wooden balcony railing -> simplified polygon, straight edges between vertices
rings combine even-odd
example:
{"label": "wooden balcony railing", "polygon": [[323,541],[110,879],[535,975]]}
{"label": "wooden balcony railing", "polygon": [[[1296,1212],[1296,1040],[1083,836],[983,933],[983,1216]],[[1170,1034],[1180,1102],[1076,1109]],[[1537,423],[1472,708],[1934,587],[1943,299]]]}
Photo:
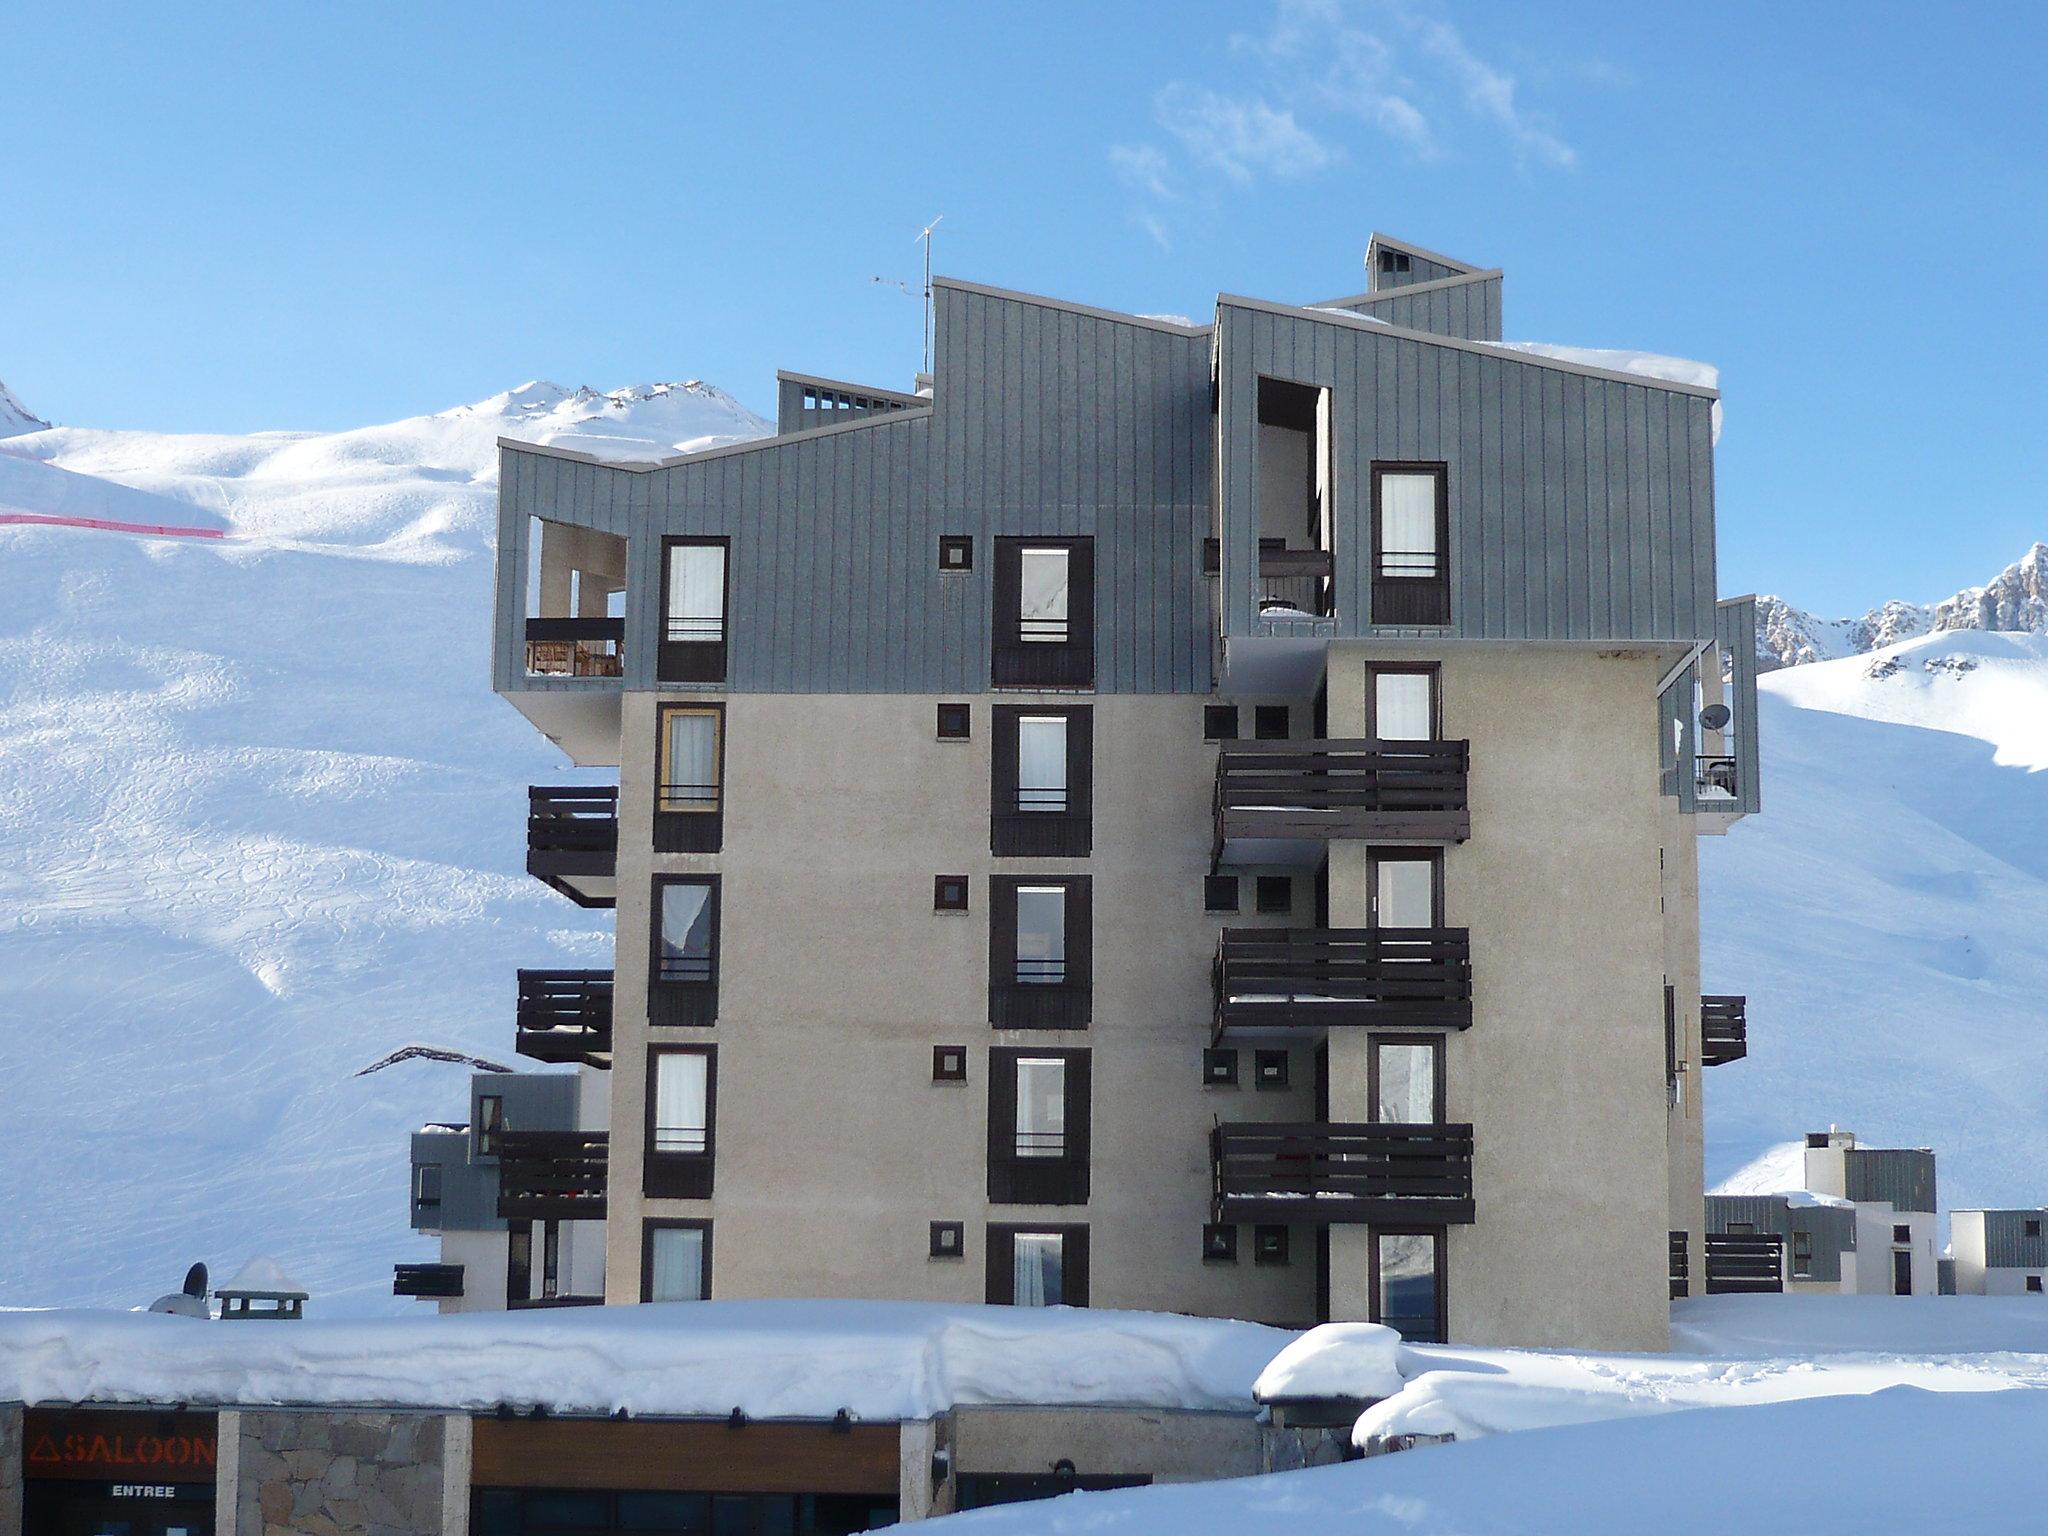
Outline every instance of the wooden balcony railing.
{"label": "wooden balcony railing", "polygon": [[1707,1294],[1738,1294],[1775,1293],[1783,1291],[1783,1239],[1774,1233],[1709,1233],[1705,1235],[1705,1289]]}
{"label": "wooden balcony railing", "polygon": [[1235,1029],[1264,1030],[1359,1025],[1469,1028],[1473,1016],[1469,932],[1464,929],[1326,929],[1226,928],[1221,935],[1214,966],[1215,1035]]}
{"label": "wooden balcony railing", "polygon": [[1746,1056],[1746,997],[1739,995],[1701,995],[1701,1033],[1703,1066],[1715,1066],[1739,1060]]}
{"label": "wooden balcony railing", "polygon": [[529,675],[557,677],[620,678],[623,674],[623,618],[529,618],[525,621],[526,669]]}
{"label": "wooden balcony railing", "polygon": [[581,1064],[608,1068],[611,1061],[614,977],[611,970],[520,970],[517,974],[517,1052],[550,1064]]}
{"label": "wooden balcony railing", "polygon": [[608,1133],[603,1131],[507,1131],[500,1132],[496,1139],[499,1173],[498,1216],[510,1220],[602,1220],[607,1204]]}
{"label": "wooden balcony railing", "polygon": [[1472,1171],[1473,1127],[1467,1124],[1299,1123],[1221,1124],[1211,1131],[1213,1219],[1223,1222],[1308,1223],[1410,1222],[1463,1224],[1474,1220]]}
{"label": "wooden balcony railing", "polygon": [[459,1264],[433,1263],[401,1264],[394,1265],[393,1295],[398,1296],[444,1299],[461,1298],[464,1293],[464,1266]]}
{"label": "wooden balcony railing", "polygon": [[[1471,835],[1468,806],[1469,744],[1464,741],[1379,741],[1366,738],[1300,741],[1239,741],[1220,748],[1213,800],[1218,860],[1229,855],[1233,841],[1249,839],[1296,840],[1365,839],[1462,842]],[[1255,862],[1271,862],[1260,850]]]}
{"label": "wooden balcony railing", "polygon": [[614,907],[618,838],[618,789],[614,786],[530,786],[529,801],[527,871],[579,905],[591,908]]}

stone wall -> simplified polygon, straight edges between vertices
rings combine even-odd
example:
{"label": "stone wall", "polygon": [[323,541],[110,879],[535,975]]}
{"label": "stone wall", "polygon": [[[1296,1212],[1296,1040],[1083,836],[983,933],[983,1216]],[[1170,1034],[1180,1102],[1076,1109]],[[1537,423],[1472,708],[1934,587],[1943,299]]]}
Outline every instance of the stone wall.
{"label": "stone wall", "polygon": [[323,1413],[303,1412],[241,1414],[235,1536],[440,1536],[443,1526],[444,1421],[438,1416],[379,1412]]}
{"label": "stone wall", "polygon": [[0,1404],[0,1536],[22,1536],[23,1460],[23,1428],[24,1410],[21,1404]]}

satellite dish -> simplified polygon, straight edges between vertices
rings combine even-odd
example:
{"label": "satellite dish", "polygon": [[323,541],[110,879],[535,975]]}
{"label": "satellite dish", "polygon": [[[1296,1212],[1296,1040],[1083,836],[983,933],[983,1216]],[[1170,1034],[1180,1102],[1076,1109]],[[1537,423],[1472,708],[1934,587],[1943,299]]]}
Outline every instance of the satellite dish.
{"label": "satellite dish", "polygon": [[1727,705],[1718,703],[1707,706],[1701,712],[1699,718],[1701,726],[1706,730],[1715,731],[1725,729],[1731,718],[1731,711]]}
{"label": "satellite dish", "polygon": [[182,1288],[183,1294],[193,1297],[205,1297],[208,1288],[209,1276],[207,1267],[202,1261],[192,1265],[188,1271]]}

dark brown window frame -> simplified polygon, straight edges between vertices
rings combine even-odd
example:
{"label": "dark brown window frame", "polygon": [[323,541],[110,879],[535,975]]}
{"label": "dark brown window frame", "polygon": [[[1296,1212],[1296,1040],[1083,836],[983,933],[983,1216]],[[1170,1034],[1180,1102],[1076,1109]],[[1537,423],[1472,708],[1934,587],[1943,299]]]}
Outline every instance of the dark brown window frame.
{"label": "dark brown window frame", "polygon": [[1085,1223],[990,1223],[986,1229],[985,1299],[989,1305],[1014,1305],[1014,1239],[1021,1234],[1052,1234],[1062,1238],[1063,1306],[1086,1307],[1089,1303],[1089,1226]]}
{"label": "dark brown window frame", "polygon": [[971,739],[971,705],[965,702],[941,702],[936,705],[935,736],[938,741],[966,741]]}
{"label": "dark brown window frame", "polygon": [[941,572],[950,574],[971,572],[973,568],[973,554],[974,540],[972,535],[940,535],[938,565]]}
{"label": "dark brown window frame", "polygon": [[[1093,748],[1093,707],[1089,705],[1035,705],[999,704],[992,707],[990,852],[996,857],[1086,857],[1092,852]],[[1062,718],[1066,723],[1066,808],[1062,810],[1023,810],[1019,804],[1021,722],[1026,718]]]}
{"label": "dark brown window frame", "polygon": [[[998,1029],[1087,1029],[1092,1012],[1092,881],[1088,875],[991,876],[987,903],[990,925],[989,1022]],[[1065,890],[1065,979],[1058,983],[1028,983],[1017,980],[1017,945],[1018,891],[1028,887],[1058,887]]]}
{"label": "dark brown window frame", "polygon": [[[1370,467],[1370,624],[1376,627],[1441,627],[1451,624],[1448,461],[1374,460]],[[1436,478],[1436,532],[1438,571],[1432,576],[1382,574],[1383,538],[1382,480],[1388,474],[1407,475],[1430,474]]]}
{"label": "dark brown window frame", "polygon": [[[1292,728],[1292,712],[1290,706],[1283,704],[1260,704],[1254,706],[1254,740],[1287,740],[1291,738]],[[1271,728],[1277,724],[1278,730],[1276,734]]]}
{"label": "dark brown window frame", "polygon": [[1261,874],[1254,877],[1254,912],[1260,915],[1288,915],[1292,913],[1294,902],[1294,878],[1287,874]]}
{"label": "dark brown window frame", "polygon": [[[662,537],[659,547],[657,681],[665,683],[716,683],[726,681],[731,627],[732,550],[730,536],[670,535]],[[673,641],[668,638],[670,606],[670,550],[675,547],[718,547],[723,551],[720,632],[718,641]]]}
{"label": "dark brown window frame", "polygon": [[1289,1088],[1291,1075],[1291,1053],[1286,1047],[1262,1047],[1256,1049],[1254,1055],[1254,1087],[1261,1090],[1274,1091]]}
{"label": "dark brown window frame", "polygon": [[1239,714],[1237,705],[1223,704],[1204,705],[1204,740],[1211,742],[1234,741],[1239,738]]}
{"label": "dark brown window frame", "polygon": [[[1086,1048],[995,1047],[990,1050],[989,1068],[987,1197],[992,1204],[1051,1205],[1085,1205],[1090,1197],[1092,1141],[1092,1052]],[[1064,1147],[1059,1157],[1025,1157],[1016,1151],[1016,1116],[1020,1060],[1060,1060],[1064,1065]]]}
{"label": "dark brown window frame", "polygon": [[1377,680],[1382,674],[1427,676],[1430,683],[1430,740],[1443,740],[1442,709],[1442,665],[1437,662],[1410,663],[1370,662],[1366,664],[1365,707],[1368,739],[1381,739],[1378,715]]}
{"label": "dark brown window frame", "polygon": [[[1241,884],[1239,876],[1226,874],[1204,876],[1204,911],[1213,914],[1223,913],[1234,914],[1241,910]],[[1217,898],[1227,888],[1229,901],[1225,904]]]}
{"label": "dark brown window frame", "polygon": [[1368,1123],[1377,1123],[1380,1100],[1381,1074],[1378,1048],[1382,1045],[1421,1046],[1432,1050],[1432,1089],[1435,1117],[1429,1124],[1447,1124],[1447,1049],[1444,1035],[1415,1031],[1371,1031],[1367,1038],[1368,1080]]}
{"label": "dark brown window frame", "polygon": [[648,1217],[642,1221],[640,1300],[644,1303],[652,1303],[652,1263],[655,1231],[666,1229],[699,1230],[702,1234],[702,1251],[699,1300],[710,1300],[712,1293],[713,1256],[712,1220],[703,1218]]}
{"label": "dark brown window frame", "polygon": [[[1095,672],[1095,591],[1093,538],[1088,536],[996,537],[991,599],[991,681],[996,688],[1093,688]],[[1028,549],[1064,549],[1069,553],[1067,639],[1063,642],[1024,641],[1021,632],[1021,573],[1023,552]]]}
{"label": "dark brown window frame", "polygon": [[1289,1230],[1284,1224],[1259,1224],[1254,1227],[1253,1252],[1254,1264],[1275,1267],[1288,1265],[1290,1261]]}
{"label": "dark brown window frame", "polygon": [[[706,1044],[665,1044],[652,1044],[647,1049],[643,1124],[643,1195],[650,1199],[710,1199],[714,1188],[716,1147],[717,1046]],[[706,1058],[705,1079],[705,1150],[700,1153],[656,1152],[657,1069],[660,1056],[700,1055]]]}
{"label": "dark brown window frame", "polygon": [[1380,1237],[1385,1236],[1426,1236],[1435,1239],[1435,1340],[1414,1342],[1443,1342],[1448,1340],[1449,1286],[1447,1268],[1447,1230],[1440,1227],[1393,1224],[1373,1224],[1368,1227],[1369,1269],[1368,1285],[1369,1321],[1382,1323],[1380,1299],[1381,1294]]}
{"label": "dark brown window frame", "polygon": [[1205,1264],[1236,1264],[1238,1260],[1238,1229],[1236,1223],[1204,1223],[1202,1231],[1202,1259]]}
{"label": "dark brown window frame", "polygon": [[1379,921],[1379,892],[1378,869],[1384,863],[1429,863],[1432,874],[1432,928],[1440,929],[1445,926],[1445,862],[1443,849],[1388,845],[1375,845],[1367,849],[1367,871],[1368,927],[1384,927]]}
{"label": "dark brown window frame", "polygon": [[[656,706],[654,782],[655,786],[654,851],[659,852],[717,852],[722,848],[726,747],[726,704],[716,701],[662,700]],[[713,718],[715,738],[714,763],[716,802],[710,808],[683,810],[663,806],[668,746],[668,719],[677,714],[708,715]]]}
{"label": "dark brown window frame", "polygon": [[[648,1013],[650,1025],[662,1027],[708,1027],[716,1022],[721,954],[722,896],[720,875],[662,874],[653,877],[649,944]],[[664,888],[677,885],[698,885],[708,887],[711,938],[708,977],[702,980],[663,980],[661,976],[661,927]]]}
{"label": "dark brown window frame", "polygon": [[965,1260],[965,1224],[961,1221],[931,1221],[929,1228],[929,1242],[928,1257],[933,1260]]}
{"label": "dark brown window frame", "polygon": [[[965,1083],[968,1079],[968,1048],[963,1045],[937,1045],[933,1047],[932,1081],[943,1083]],[[957,1056],[957,1065],[951,1058]]]}
{"label": "dark brown window frame", "polygon": [[1237,1087],[1239,1080],[1239,1051],[1233,1047],[1205,1047],[1203,1051],[1203,1086],[1216,1087]]}
{"label": "dark brown window frame", "polygon": [[970,878],[966,875],[934,875],[934,911],[948,913],[967,913],[970,909]]}

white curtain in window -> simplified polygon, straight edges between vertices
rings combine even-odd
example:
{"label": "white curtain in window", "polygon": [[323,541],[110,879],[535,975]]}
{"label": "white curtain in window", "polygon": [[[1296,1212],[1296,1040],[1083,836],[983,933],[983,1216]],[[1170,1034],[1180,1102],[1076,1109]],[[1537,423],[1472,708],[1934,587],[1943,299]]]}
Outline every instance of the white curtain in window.
{"label": "white curtain in window", "polygon": [[1017,1064],[1016,1115],[1016,1152],[1019,1157],[1059,1157],[1065,1154],[1065,1102],[1066,1062],[1061,1059],[1021,1058]]}
{"label": "white curtain in window", "polygon": [[1435,735],[1432,714],[1432,679],[1428,674],[1411,672],[1380,672],[1375,674],[1375,725],[1378,739],[1392,741],[1428,741]]}
{"label": "white curtain in window", "polygon": [[1434,926],[1434,884],[1432,863],[1423,859],[1381,859],[1377,865],[1377,926],[1385,928],[1426,928]]}
{"label": "white curtain in window", "polygon": [[1022,640],[1063,643],[1068,639],[1070,551],[1064,548],[1025,548],[1020,551],[1020,627]]}
{"label": "white curtain in window", "polygon": [[656,1056],[655,1113],[654,1139],[656,1152],[701,1153],[707,1149],[707,1109],[708,1059],[704,1054],[668,1052]]}
{"label": "white curtain in window", "polygon": [[1020,717],[1018,724],[1018,809],[1023,810],[1065,811],[1068,806],[1068,721],[1065,716],[1037,717]]}
{"label": "white curtain in window", "polygon": [[1381,519],[1380,575],[1393,576],[1435,576],[1438,572],[1436,541],[1436,479],[1435,475],[1390,473],[1380,477]]}
{"label": "white curtain in window", "polygon": [[1374,1119],[1382,1124],[1434,1124],[1438,1118],[1435,1089],[1435,1046],[1418,1043],[1378,1042],[1374,1045],[1378,1085]]}
{"label": "white curtain in window", "polygon": [[672,641],[717,641],[723,638],[725,559],[724,546],[676,544],[669,547],[667,638]]}
{"label": "white curtain in window", "polygon": [[675,710],[667,713],[666,757],[661,790],[662,809],[715,809],[718,799],[716,756],[717,720],[711,713]]}
{"label": "white curtain in window", "polygon": [[1020,982],[1053,984],[1065,981],[1065,889],[1060,887],[1022,887],[1017,894],[1017,978]]}
{"label": "white curtain in window", "polygon": [[685,1301],[702,1299],[704,1294],[703,1275],[704,1232],[697,1228],[656,1227],[651,1230],[650,1299],[654,1301]]}
{"label": "white curtain in window", "polygon": [[1012,1300],[1018,1306],[1047,1306],[1063,1302],[1063,1238],[1060,1234],[1018,1233],[1014,1239]]}

